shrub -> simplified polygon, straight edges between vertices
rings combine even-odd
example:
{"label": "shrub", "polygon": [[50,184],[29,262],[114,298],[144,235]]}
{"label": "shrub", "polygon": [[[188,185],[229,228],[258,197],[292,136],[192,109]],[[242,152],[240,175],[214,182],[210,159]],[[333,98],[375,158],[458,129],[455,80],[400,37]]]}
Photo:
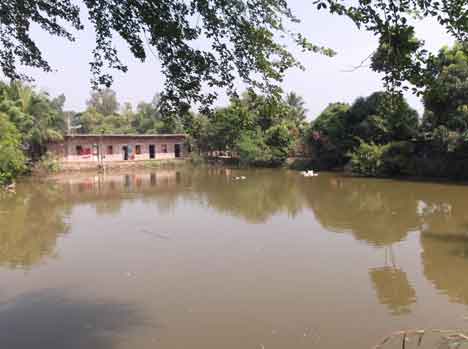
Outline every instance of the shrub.
{"label": "shrub", "polygon": [[21,149],[21,136],[14,124],[9,121],[8,117],[4,114],[0,112],[0,185],[4,185],[12,182],[14,178],[26,170],[26,159],[22,150]]}
{"label": "shrub", "polygon": [[381,176],[385,174],[385,167],[383,157],[386,151],[389,147],[389,145],[379,145],[372,142],[371,143],[367,143],[361,140],[359,145],[355,151],[350,154],[351,160],[351,165],[353,173],[359,174],[365,176]]}
{"label": "shrub", "polygon": [[266,132],[265,138],[265,142],[270,149],[271,157],[271,161],[272,165],[282,165],[286,160],[294,144],[294,140],[290,131],[287,124],[279,124],[269,128]]}
{"label": "shrub", "polygon": [[265,164],[269,163],[272,159],[272,155],[269,148],[265,143],[262,137],[256,134],[243,133],[240,138],[236,145],[236,150],[239,155],[239,159],[241,164],[246,165]]}
{"label": "shrub", "polygon": [[392,142],[385,146],[385,150],[382,157],[383,165],[383,173],[387,175],[408,175],[415,174],[416,169],[415,168],[414,157],[415,159],[415,147],[412,142],[408,141],[398,141],[396,142]]}
{"label": "shrub", "polygon": [[35,170],[41,173],[56,173],[60,171],[61,169],[60,163],[57,158],[53,156],[50,152],[47,152],[46,154],[42,156],[38,162],[35,167]]}

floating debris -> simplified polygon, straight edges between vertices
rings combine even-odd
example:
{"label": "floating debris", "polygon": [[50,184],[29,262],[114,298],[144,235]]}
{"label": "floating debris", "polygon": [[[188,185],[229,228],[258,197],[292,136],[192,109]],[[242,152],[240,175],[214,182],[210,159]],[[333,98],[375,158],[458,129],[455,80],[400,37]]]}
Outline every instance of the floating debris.
{"label": "floating debris", "polygon": [[141,229],[141,233],[142,232],[155,238],[166,240],[170,240],[170,237],[166,235],[150,231],[146,229]]}

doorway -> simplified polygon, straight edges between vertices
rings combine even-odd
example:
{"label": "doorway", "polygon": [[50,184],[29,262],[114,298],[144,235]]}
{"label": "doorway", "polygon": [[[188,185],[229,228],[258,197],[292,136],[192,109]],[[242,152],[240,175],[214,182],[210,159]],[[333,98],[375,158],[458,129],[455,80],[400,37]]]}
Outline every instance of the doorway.
{"label": "doorway", "polygon": [[155,146],[154,144],[150,144],[149,147],[149,158],[151,159],[155,159]]}
{"label": "doorway", "polygon": [[178,158],[181,156],[181,146],[180,144],[176,144],[175,143],[174,148],[175,157]]}
{"label": "doorway", "polygon": [[128,160],[129,155],[129,151],[128,146],[124,146],[122,147],[123,153],[123,158],[124,160]]}

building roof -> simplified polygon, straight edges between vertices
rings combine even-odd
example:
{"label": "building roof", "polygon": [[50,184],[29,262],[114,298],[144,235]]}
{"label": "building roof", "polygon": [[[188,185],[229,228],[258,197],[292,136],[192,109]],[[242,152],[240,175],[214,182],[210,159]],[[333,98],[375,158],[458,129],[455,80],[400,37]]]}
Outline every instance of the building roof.
{"label": "building roof", "polygon": [[131,138],[158,138],[179,137],[186,137],[187,135],[188,134],[179,133],[177,134],[68,134],[64,137],[75,138],[97,137],[110,137]]}

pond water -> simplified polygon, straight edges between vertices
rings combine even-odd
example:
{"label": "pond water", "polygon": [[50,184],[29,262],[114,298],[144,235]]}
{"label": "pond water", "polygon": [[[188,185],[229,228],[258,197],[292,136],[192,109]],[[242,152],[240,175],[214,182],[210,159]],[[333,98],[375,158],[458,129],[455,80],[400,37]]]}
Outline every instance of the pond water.
{"label": "pond water", "polygon": [[[304,178],[297,172],[278,170],[238,170],[186,167],[101,175],[83,174],[39,182],[31,180],[20,184],[16,194],[0,198],[0,349],[39,349],[220,348],[224,349],[317,348],[370,348],[384,336],[396,330],[410,328],[458,328],[466,325],[468,297],[468,186],[356,178],[324,173],[317,177]],[[245,176],[246,180],[234,180],[235,176]]]}

